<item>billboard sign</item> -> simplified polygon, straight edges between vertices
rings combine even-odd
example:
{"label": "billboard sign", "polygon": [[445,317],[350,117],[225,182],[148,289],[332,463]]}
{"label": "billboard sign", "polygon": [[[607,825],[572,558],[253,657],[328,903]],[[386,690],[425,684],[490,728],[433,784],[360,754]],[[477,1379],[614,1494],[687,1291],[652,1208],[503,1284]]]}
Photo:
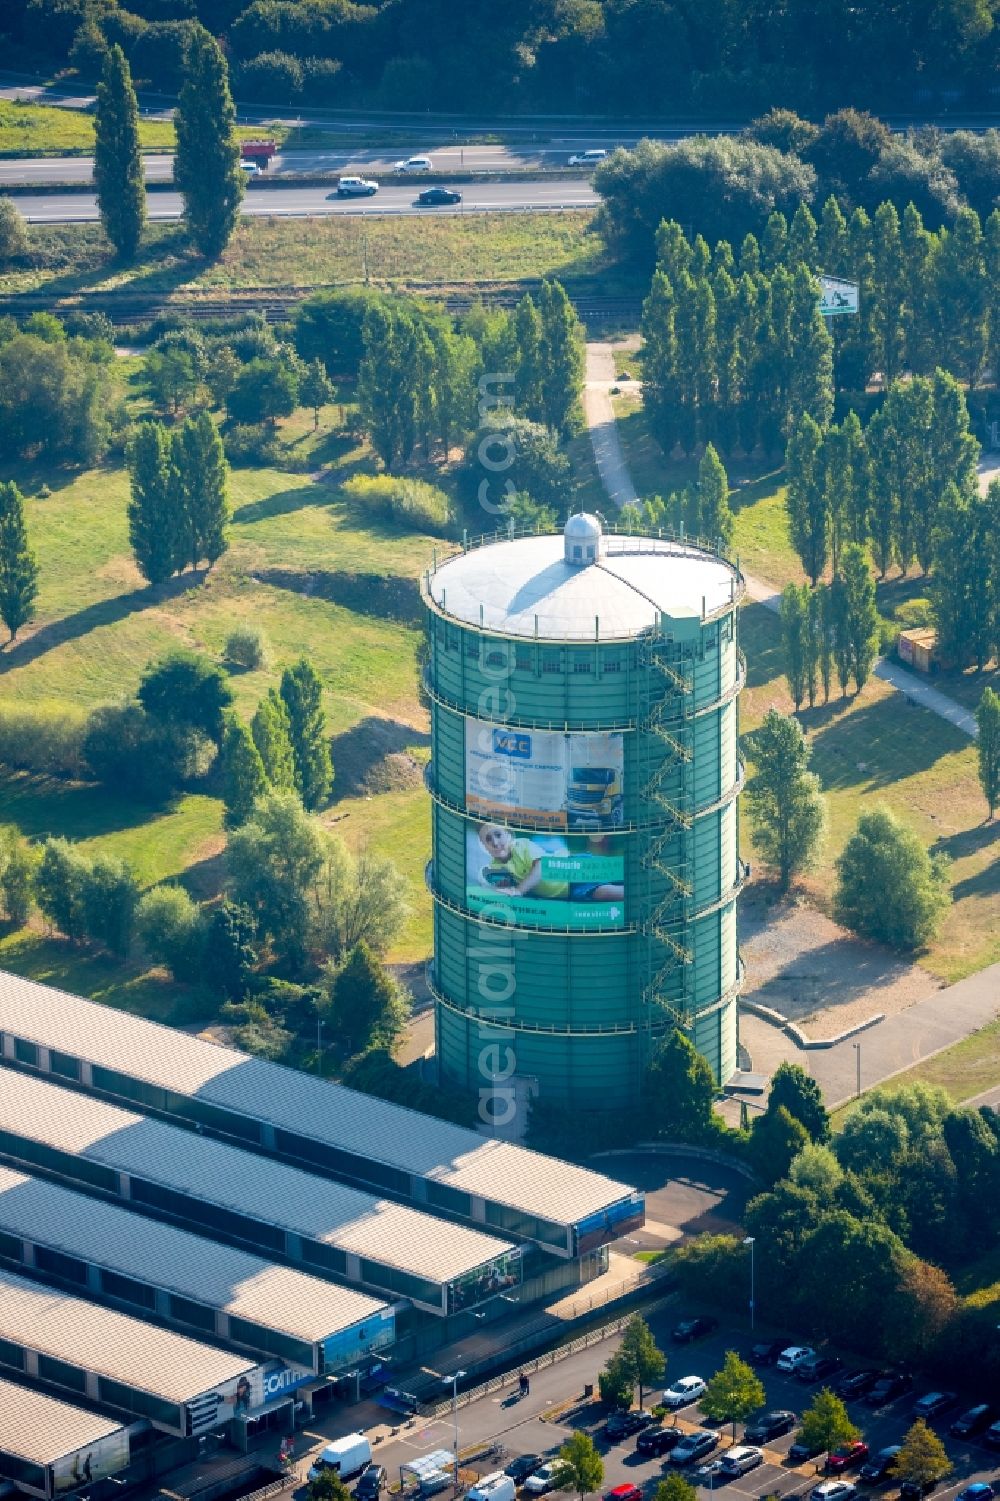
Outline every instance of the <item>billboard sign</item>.
{"label": "billboard sign", "polygon": [[575,931],[618,929],[625,927],[624,841],[620,835],[559,835],[518,830],[496,823],[469,824],[466,833],[466,901],[473,913],[502,906],[512,922],[525,926]]}
{"label": "billboard sign", "polygon": [[590,1250],[642,1227],[645,1222],[645,1200],[640,1193],[625,1199],[579,1221],[574,1226],[575,1255],[579,1256]]}
{"label": "billboard sign", "polygon": [[488,1264],[469,1271],[450,1281],[447,1288],[448,1315],[480,1304],[502,1294],[511,1292],[519,1286],[521,1281],[521,1248],[517,1248],[496,1258]]}
{"label": "billboard sign", "polygon": [[55,1495],[64,1494],[116,1474],[129,1465],[129,1442],[127,1430],[122,1428],[57,1461],[51,1467]]}
{"label": "billboard sign", "polygon": [[537,827],[574,831],[617,827],[623,823],[623,735],[616,733],[569,733],[528,730],[467,717],[465,745],[466,806],[468,811],[488,816],[521,817]]}
{"label": "billboard sign", "polygon": [[820,312],[826,317],[859,313],[859,285],[855,283],[820,274],[818,279],[820,286]]}
{"label": "billboard sign", "polygon": [[328,1374],[352,1367],[367,1356],[389,1349],[395,1342],[395,1315],[391,1309],[386,1308],[360,1323],[330,1335],[322,1342],[324,1372]]}
{"label": "billboard sign", "polygon": [[219,1428],[234,1418],[245,1418],[284,1399],[300,1386],[314,1378],[314,1373],[306,1368],[274,1359],[214,1388],[187,1404],[187,1432],[194,1435]]}

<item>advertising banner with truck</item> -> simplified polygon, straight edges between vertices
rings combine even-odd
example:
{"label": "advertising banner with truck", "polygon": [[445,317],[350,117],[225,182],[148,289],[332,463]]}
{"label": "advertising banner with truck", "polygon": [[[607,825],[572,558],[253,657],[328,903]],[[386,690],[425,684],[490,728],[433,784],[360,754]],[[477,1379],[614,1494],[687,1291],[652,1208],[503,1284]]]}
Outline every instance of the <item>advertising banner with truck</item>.
{"label": "advertising banner with truck", "polygon": [[624,928],[624,847],[621,835],[557,835],[512,829],[499,823],[469,824],[466,836],[466,898],[470,911],[481,912],[502,905],[514,923],[525,926],[575,931]]}
{"label": "advertising banner with truck", "polygon": [[487,815],[521,817],[539,827],[574,831],[617,827],[623,823],[623,735],[616,733],[568,733],[527,730],[467,717],[465,752],[466,808],[471,812]]}

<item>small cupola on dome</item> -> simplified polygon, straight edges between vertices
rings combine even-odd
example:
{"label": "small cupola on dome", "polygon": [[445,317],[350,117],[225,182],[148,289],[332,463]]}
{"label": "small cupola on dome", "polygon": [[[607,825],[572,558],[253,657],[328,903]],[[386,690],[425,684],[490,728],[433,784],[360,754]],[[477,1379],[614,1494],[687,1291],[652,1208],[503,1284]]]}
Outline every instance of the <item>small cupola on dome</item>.
{"label": "small cupola on dome", "polygon": [[604,544],[601,523],[597,516],[589,513],[576,513],[567,520],[564,530],[565,562],[572,567],[582,567],[595,562],[601,557]]}

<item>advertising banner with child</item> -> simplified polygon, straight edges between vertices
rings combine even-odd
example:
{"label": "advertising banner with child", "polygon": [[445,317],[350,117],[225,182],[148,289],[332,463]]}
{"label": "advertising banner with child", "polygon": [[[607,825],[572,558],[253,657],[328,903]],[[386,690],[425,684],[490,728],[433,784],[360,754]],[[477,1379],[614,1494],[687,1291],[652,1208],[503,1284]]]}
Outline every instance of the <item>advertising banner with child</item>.
{"label": "advertising banner with child", "polygon": [[503,904],[517,925],[573,931],[624,928],[624,842],[620,835],[560,835],[514,830],[498,823],[469,824],[466,841],[466,893],[469,909],[476,913]]}

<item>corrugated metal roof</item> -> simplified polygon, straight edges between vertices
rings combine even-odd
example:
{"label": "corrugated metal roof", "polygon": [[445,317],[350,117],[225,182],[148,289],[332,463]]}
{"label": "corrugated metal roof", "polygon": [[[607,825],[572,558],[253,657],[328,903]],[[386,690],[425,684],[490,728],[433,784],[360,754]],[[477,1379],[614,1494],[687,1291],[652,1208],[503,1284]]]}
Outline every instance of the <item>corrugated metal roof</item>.
{"label": "corrugated metal roof", "polygon": [[461,553],[440,564],[427,581],[430,597],[440,610],[459,621],[513,636],[563,641],[626,640],[657,625],[661,613],[673,619],[702,617],[703,606],[709,614],[731,602],[736,586],[736,570],[709,553],[683,544],[659,539],[605,535],[601,560],[581,567],[566,562],[562,533],[500,542]]}
{"label": "corrugated metal roof", "polygon": [[381,1261],[424,1278],[445,1282],[514,1249],[510,1242],[371,1195],[173,1125],[139,1115],[34,1076],[6,1071],[0,1078],[0,1129],[185,1193],[317,1241]]}
{"label": "corrugated metal roof", "polygon": [[205,1100],[327,1144],[555,1222],[571,1224],[630,1196],[634,1190],[601,1174],[446,1122],[311,1076],[0,971],[0,1029],[171,1091]]}
{"label": "corrugated metal roof", "polygon": [[50,1288],[0,1269],[0,1337],[172,1402],[186,1403],[257,1368],[252,1361],[126,1314],[111,1310],[62,1290]]}
{"label": "corrugated metal roof", "polygon": [[0,1378],[0,1449],[38,1465],[51,1464],[103,1438],[121,1431],[123,1425],[61,1400],[50,1397]]}
{"label": "corrugated metal roof", "polygon": [[207,1240],[201,1236],[156,1222],[111,1203],[97,1200],[62,1186],[0,1166],[0,1230],[29,1239],[65,1253],[313,1344],[371,1317],[387,1307],[386,1303],[369,1295]]}

